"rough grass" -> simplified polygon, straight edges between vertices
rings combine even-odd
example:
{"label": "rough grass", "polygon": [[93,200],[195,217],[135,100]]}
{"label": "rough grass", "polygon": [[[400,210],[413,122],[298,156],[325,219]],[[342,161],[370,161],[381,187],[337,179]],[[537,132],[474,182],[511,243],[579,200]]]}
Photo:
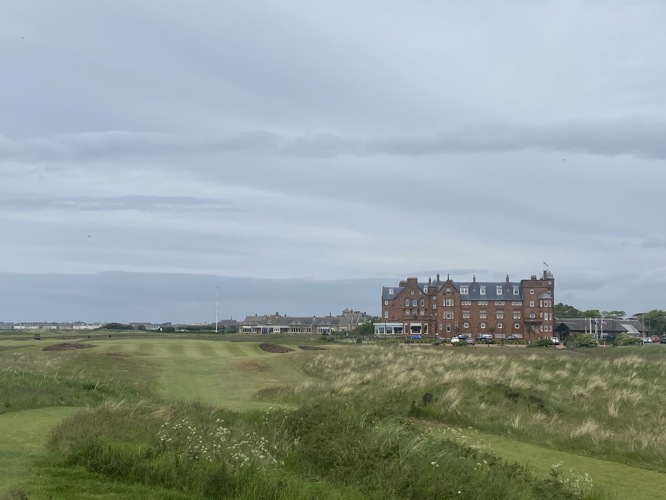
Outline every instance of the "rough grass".
{"label": "rough grass", "polygon": [[[666,351],[645,351],[609,350],[574,356],[565,351],[489,350],[418,350],[372,347],[338,353],[320,353],[308,359],[304,365],[305,372],[321,377],[322,382],[296,387],[290,395],[295,403],[327,395],[351,395],[384,411],[396,413],[410,411],[413,416],[504,435],[523,441],[661,471],[666,471],[666,434],[657,431],[665,427],[666,417],[662,410],[666,402],[666,386],[656,383],[666,369]],[[426,406],[420,403],[425,392],[432,394],[432,402]]]}
{"label": "rough grass", "polygon": [[[402,349],[397,346],[337,346],[325,351],[272,354],[260,351],[257,336],[253,342],[219,342],[188,338],[149,339],[133,338],[94,339],[99,349],[49,353],[38,351],[43,344],[0,352],[0,361],[10,369],[0,373],[0,391],[15,376],[17,388],[45,387],[44,396],[20,404],[52,406],[51,392],[64,400],[56,404],[89,407],[61,423],[49,443],[54,457],[41,461],[39,475],[11,490],[15,498],[62,497],[58,471],[81,482],[82,497],[100,495],[110,498],[141,497],[147,491],[162,492],[160,497],[309,498],[448,498],[575,498],[610,498],[592,474],[593,485],[582,479],[591,470],[544,471],[538,475],[458,439],[424,430],[421,423],[433,423],[505,437],[502,449],[509,450],[515,440],[565,452],[573,452],[659,470],[663,469],[663,436],[654,430],[661,421],[665,390],[652,382],[666,373],[666,359],[661,350],[611,349],[574,353],[568,351],[509,349]],[[2,393],[11,415],[22,397],[20,389]],[[241,413],[225,411],[220,407],[263,410]],[[655,488],[635,486],[636,497]],[[265,410],[278,403],[289,410]],[[285,343],[304,343],[302,336]]]}

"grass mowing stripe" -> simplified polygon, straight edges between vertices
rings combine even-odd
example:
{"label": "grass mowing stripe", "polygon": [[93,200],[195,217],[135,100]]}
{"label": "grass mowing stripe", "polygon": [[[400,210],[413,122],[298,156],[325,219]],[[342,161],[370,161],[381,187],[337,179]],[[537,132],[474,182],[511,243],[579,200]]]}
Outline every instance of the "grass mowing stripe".
{"label": "grass mowing stripe", "polygon": [[247,345],[243,343],[228,342],[226,346],[225,346],[228,351],[235,356],[240,357],[244,357],[249,356],[249,351],[248,353]]}
{"label": "grass mowing stripe", "polygon": [[170,354],[176,356],[183,356],[184,352],[182,341],[172,341],[168,344],[169,352]]}

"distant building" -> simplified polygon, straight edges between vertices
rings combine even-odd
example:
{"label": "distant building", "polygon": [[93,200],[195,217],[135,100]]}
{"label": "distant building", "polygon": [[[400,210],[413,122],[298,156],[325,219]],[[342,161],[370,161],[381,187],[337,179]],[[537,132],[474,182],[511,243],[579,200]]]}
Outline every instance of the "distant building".
{"label": "distant building", "polygon": [[282,315],[277,312],[275,314],[247,316],[241,323],[241,333],[268,334],[286,333],[297,334],[328,334],[339,331],[349,331],[365,323],[369,318],[366,313],[352,310],[346,309],[338,316],[292,316]]}
{"label": "distant building", "polygon": [[565,340],[569,335],[589,333],[600,339],[607,336],[616,336],[623,333],[638,337],[643,337],[648,335],[649,331],[639,320],[633,319],[613,319],[591,318],[557,318],[555,322],[555,329],[561,339]]}
{"label": "distant building", "polygon": [[375,330],[385,322],[388,332],[408,335],[451,336],[463,334],[474,336],[481,334],[491,334],[498,339],[513,335],[522,338],[537,338],[555,335],[553,311],[554,305],[554,277],[547,269],[539,278],[535,275],[520,281],[510,281],[508,274],[504,282],[480,282],[474,276],[471,282],[456,282],[449,277],[441,281],[439,274],[426,282],[419,282],[417,278],[407,278],[396,286],[382,287],[382,319],[375,326]]}

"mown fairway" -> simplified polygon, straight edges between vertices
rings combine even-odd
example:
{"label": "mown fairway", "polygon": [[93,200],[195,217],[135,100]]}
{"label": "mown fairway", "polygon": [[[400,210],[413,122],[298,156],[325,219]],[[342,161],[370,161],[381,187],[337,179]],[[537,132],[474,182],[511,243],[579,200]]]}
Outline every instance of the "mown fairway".
{"label": "mown fairway", "polygon": [[[192,339],[124,339],[116,340],[110,339],[99,343],[99,352],[90,355],[99,356],[101,352],[113,358],[128,357],[151,368],[150,378],[154,381],[154,388],[161,397],[171,400],[199,400],[215,406],[235,409],[268,408],[277,402],[256,401],[253,397],[258,391],[266,387],[295,384],[303,381],[306,377],[296,365],[285,361],[284,356],[263,352],[255,342],[235,342]],[[109,376],[114,376],[116,369],[108,366]]]}

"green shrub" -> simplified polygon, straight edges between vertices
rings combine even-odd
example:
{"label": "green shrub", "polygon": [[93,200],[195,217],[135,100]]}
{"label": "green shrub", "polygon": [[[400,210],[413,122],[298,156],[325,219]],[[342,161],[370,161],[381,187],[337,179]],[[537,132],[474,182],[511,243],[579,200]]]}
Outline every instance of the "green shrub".
{"label": "green shrub", "polygon": [[627,346],[638,345],[642,344],[641,339],[633,336],[626,333],[620,333],[614,340],[614,345],[619,346]]}
{"label": "green shrub", "polygon": [[530,344],[529,343],[529,347],[552,347],[553,345],[551,339],[547,338],[542,338]]}
{"label": "green shrub", "polygon": [[580,334],[574,339],[575,347],[590,347],[588,348],[598,347],[598,341],[594,335],[590,334]]}

